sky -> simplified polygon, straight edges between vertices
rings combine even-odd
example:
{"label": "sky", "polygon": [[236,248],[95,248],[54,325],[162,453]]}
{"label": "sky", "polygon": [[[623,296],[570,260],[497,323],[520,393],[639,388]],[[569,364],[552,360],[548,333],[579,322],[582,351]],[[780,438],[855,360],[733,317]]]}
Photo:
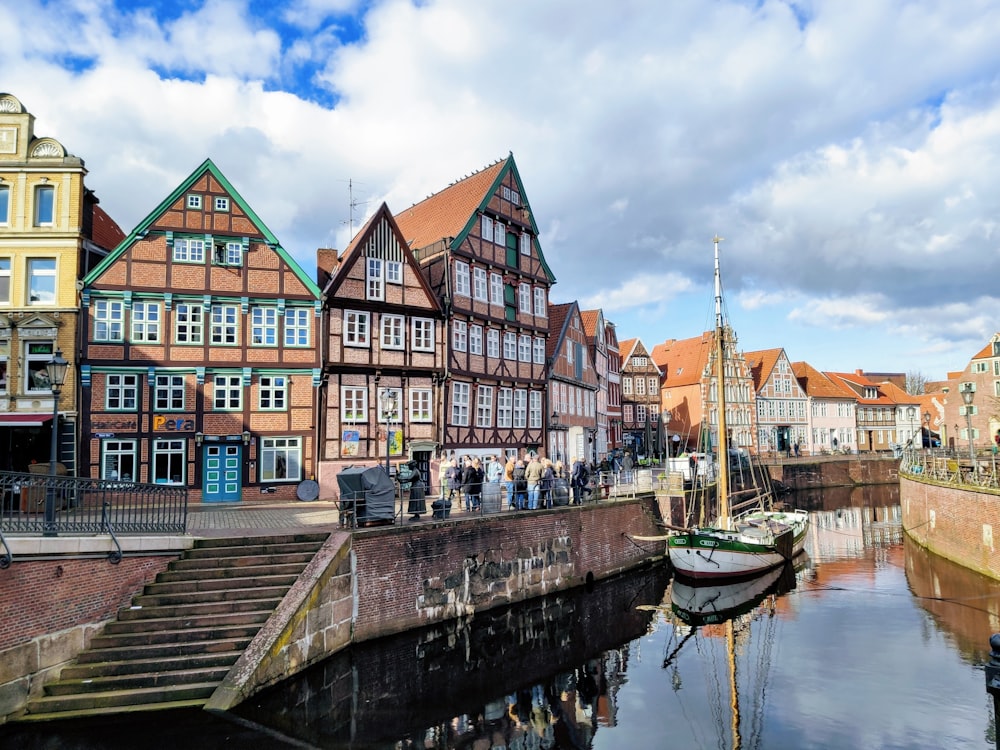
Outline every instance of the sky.
{"label": "sky", "polygon": [[127,233],[204,160],[210,157],[304,269],[314,276],[317,247],[345,248],[352,234],[383,201],[396,213],[512,152],[539,230],[541,247],[557,279],[550,301],[603,309],[622,340],[639,337],[649,349],[664,340],[690,338],[712,327],[712,237],[720,236],[727,311],[744,351],[783,347],[789,358],[828,371],[910,372],[937,381],[964,367],[998,329],[1000,302],[1000,1],[976,0],[447,0],[0,0],[0,90],[15,95],[36,118],[35,135],[53,137],[87,163],[87,184]]}

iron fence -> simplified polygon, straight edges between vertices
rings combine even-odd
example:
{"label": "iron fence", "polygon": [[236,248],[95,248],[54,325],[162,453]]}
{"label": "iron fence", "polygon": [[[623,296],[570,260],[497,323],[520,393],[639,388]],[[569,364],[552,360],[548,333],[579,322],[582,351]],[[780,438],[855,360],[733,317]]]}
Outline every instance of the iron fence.
{"label": "iron fence", "polygon": [[[188,492],[185,486],[161,484],[147,484],[80,477],[28,473],[0,472],[0,496],[2,503],[0,514],[0,532],[6,535],[35,534],[182,534],[186,532],[188,504]],[[47,526],[45,514],[46,504],[50,491],[56,511],[53,526]]]}
{"label": "iron fence", "polygon": [[925,477],[941,482],[974,488],[1000,489],[998,478],[998,457],[996,453],[978,453],[973,457],[960,451],[904,449],[902,453],[899,472],[916,478]]}

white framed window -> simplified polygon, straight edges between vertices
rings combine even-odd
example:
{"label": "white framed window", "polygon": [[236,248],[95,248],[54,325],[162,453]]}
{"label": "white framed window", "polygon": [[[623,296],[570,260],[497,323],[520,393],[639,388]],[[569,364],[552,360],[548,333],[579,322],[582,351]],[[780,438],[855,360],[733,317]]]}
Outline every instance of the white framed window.
{"label": "white framed window", "polygon": [[635,377],[635,394],[638,396],[646,396],[646,387],[645,389],[646,382],[645,378],[641,377]]}
{"label": "white framed window", "polygon": [[659,380],[655,377],[648,377],[648,393],[651,395],[655,395],[658,391]]}
{"label": "white framed window", "polygon": [[465,352],[467,349],[467,323],[463,321],[453,321],[453,350],[459,352]]}
{"label": "white framed window", "polygon": [[116,342],[123,341],[124,333],[124,302],[120,300],[99,299],[94,301],[93,309],[94,321],[94,340],[98,342]]}
{"label": "white framed window", "polygon": [[455,382],[452,388],[452,424],[456,426],[469,426],[470,385],[467,383],[463,383]]}
{"label": "white framed window", "polygon": [[381,345],[383,349],[403,349],[405,344],[405,320],[403,316],[395,315],[387,315],[383,314],[381,318]]}
{"label": "white framed window", "polygon": [[632,377],[622,377],[621,381],[622,395],[632,396]]}
{"label": "white framed window", "polygon": [[278,339],[278,312],[276,307],[254,307],[251,311],[251,344],[255,346],[276,346]]}
{"label": "white framed window", "polygon": [[490,283],[490,305],[504,306],[504,295],[503,278],[500,273],[491,273],[489,281]]}
{"label": "white framed window", "polygon": [[23,390],[25,394],[42,393],[51,395],[52,391],[46,368],[46,364],[52,359],[55,350],[53,341],[30,341],[24,342],[24,359],[27,375],[23,380]]}
{"label": "white framed window", "polygon": [[346,346],[359,347],[368,347],[370,344],[370,317],[368,312],[362,312],[345,310],[344,315],[344,343]]}
{"label": "white framed window", "polygon": [[411,323],[412,341],[412,348],[416,351],[434,351],[434,328],[435,322],[433,319],[421,318],[414,318]]}
{"label": "white framed window", "polygon": [[42,185],[36,187],[34,193],[35,202],[34,209],[34,226],[48,226],[54,224],[54,216],[55,188],[50,185]]}
{"label": "white framed window", "polygon": [[228,212],[230,208],[230,201],[228,197],[217,196],[214,200],[214,210],[218,212]]}
{"label": "white framed window", "polygon": [[539,391],[531,391],[529,394],[529,427],[532,429],[538,429],[542,427],[542,393]]}
{"label": "white framed window", "polygon": [[4,257],[0,259],[0,304],[9,304],[11,301],[11,258]]}
{"label": "white framed window", "polygon": [[27,262],[28,288],[28,303],[50,305],[55,303],[56,297],[56,258],[29,258]]}
{"label": "white framed window", "polygon": [[186,197],[186,207],[189,209],[201,209],[203,204],[202,203],[202,196],[199,194],[188,194]]}
{"label": "white framed window", "polygon": [[186,439],[158,439],[153,441],[153,454],[151,482],[159,484],[167,483],[176,484],[184,484],[186,480],[186,472],[187,454]]}
{"label": "white framed window", "polygon": [[214,263],[218,265],[233,266],[242,266],[243,262],[243,245],[238,240],[216,243]]}
{"label": "white framed window", "polygon": [[530,363],[532,355],[532,337],[527,334],[520,334],[518,341],[518,361]]}
{"label": "white framed window", "polygon": [[205,243],[203,238],[186,238],[180,237],[173,240],[173,262],[203,263],[205,258],[204,254],[205,248]]}
{"label": "white framed window", "polygon": [[516,361],[517,357],[517,335],[512,332],[505,332],[503,339],[503,355],[505,359]]}
{"label": "white framed window", "polygon": [[242,406],[242,377],[238,375],[214,375],[213,410],[218,411],[227,411],[240,410]]}
{"label": "white framed window", "polygon": [[494,242],[499,245],[504,246],[506,245],[506,228],[504,224],[499,221],[494,221]]}
{"label": "white framed window", "polygon": [[646,404],[636,404],[635,408],[636,410],[636,418],[638,422],[646,422],[647,418],[646,411]]}
{"label": "white framed window", "polygon": [[474,298],[484,302],[488,301],[488,294],[487,271],[483,268],[473,268],[473,286]]}
{"label": "white framed window", "polygon": [[216,304],[211,307],[210,334],[210,345],[235,345],[239,343],[240,306],[232,304]]}
{"label": "white framed window", "polygon": [[536,364],[545,364],[546,343],[544,338],[539,337],[535,337],[533,341],[533,362]]}
{"label": "white framed window", "polygon": [[298,437],[261,437],[260,444],[261,481],[272,482],[294,482],[301,480],[302,468],[302,439]]}
{"label": "white framed window", "polygon": [[403,280],[403,264],[399,261],[395,261],[387,260],[385,263],[386,281],[387,283],[398,284],[402,284]]}
{"label": "white framed window", "polygon": [[574,363],[575,342],[568,342],[565,350],[567,363],[571,365]]}
{"label": "white framed window", "polygon": [[491,242],[493,241],[493,222],[492,218],[482,214],[481,219],[481,235],[484,240]]}
{"label": "white framed window", "polygon": [[513,427],[516,429],[522,429],[526,427],[527,421],[527,391],[522,389],[516,389],[513,394],[514,398],[513,409]]}
{"label": "white framed window", "polygon": [[546,295],[546,291],[544,287],[536,287],[533,292],[534,296],[534,315],[540,317],[547,317]]}
{"label": "white framed window", "polygon": [[432,389],[413,388],[409,390],[409,418],[411,422],[429,423],[433,420],[432,403]]}
{"label": "white framed window", "polygon": [[135,301],[132,306],[131,313],[131,341],[136,342],[156,343],[160,341],[161,321],[161,308],[158,302]]}
{"label": "white framed window", "polygon": [[260,410],[269,411],[287,411],[287,401],[288,377],[281,375],[260,375],[259,380],[259,393],[258,404]]}
{"label": "white framed window", "polygon": [[134,374],[108,373],[106,377],[105,408],[109,411],[137,411],[138,384],[139,376]]}
{"label": "white framed window", "polygon": [[184,411],[186,407],[185,379],[183,375],[156,375],[154,382],[154,406],[157,411]]}
{"label": "white framed window", "polygon": [[498,330],[490,328],[491,329],[487,329],[487,357],[499,358],[500,354],[500,335]]}
{"label": "white framed window", "polygon": [[476,355],[483,355],[483,328],[479,325],[472,325],[469,329],[469,353]]}
{"label": "white framed window", "polygon": [[521,283],[518,288],[519,294],[519,312],[531,313],[531,285],[526,283]]}
{"label": "white framed window", "polygon": [[7,225],[9,222],[10,190],[9,185],[0,185],[0,225]]}
{"label": "white framed window", "polygon": [[455,279],[454,290],[456,295],[470,297],[470,285],[469,264],[463,261],[455,260]]}
{"label": "white framed window", "polygon": [[101,462],[101,478],[106,480],[123,481],[136,481],[137,477],[136,470],[136,456],[137,440],[101,440],[102,457]]}
{"label": "white framed window", "polygon": [[362,387],[341,386],[341,423],[358,423],[367,421],[367,390]]}
{"label": "white framed window", "polygon": [[366,287],[366,298],[370,300],[384,300],[385,296],[384,291],[383,261],[378,258],[369,257],[367,260]]}
{"label": "white framed window", "polygon": [[477,396],[476,427],[492,427],[493,394],[493,387],[487,386],[479,386],[477,390]]}
{"label": "white framed window", "polygon": [[509,388],[500,388],[498,392],[497,407],[497,428],[511,428],[513,423],[513,391]]}
{"label": "white framed window", "polygon": [[525,232],[520,235],[519,240],[520,255],[531,256],[531,235]]}
{"label": "white framed window", "polygon": [[204,317],[204,310],[201,304],[179,303],[174,306],[174,343],[179,344],[203,344]]}

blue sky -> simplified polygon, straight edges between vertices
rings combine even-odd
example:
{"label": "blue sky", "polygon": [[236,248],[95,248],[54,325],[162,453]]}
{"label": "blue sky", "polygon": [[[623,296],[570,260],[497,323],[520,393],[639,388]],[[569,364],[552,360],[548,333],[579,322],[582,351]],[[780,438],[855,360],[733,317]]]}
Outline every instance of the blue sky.
{"label": "blue sky", "polygon": [[88,184],[127,232],[206,157],[212,158],[306,270],[314,270],[316,247],[346,247],[350,234],[352,185],[355,229],[384,200],[394,212],[513,152],[556,280],[552,300],[603,308],[622,338],[639,337],[650,347],[665,339],[693,337],[711,325],[712,235],[723,235],[723,270],[730,314],[744,350],[784,347],[790,357],[824,370],[913,371],[936,380],[963,367],[997,329],[1000,190],[1000,5],[993,0],[758,0],[591,3],[574,0],[289,0],[24,0],[0,4],[0,85],[36,115],[36,134],[56,138],[88,164]]}

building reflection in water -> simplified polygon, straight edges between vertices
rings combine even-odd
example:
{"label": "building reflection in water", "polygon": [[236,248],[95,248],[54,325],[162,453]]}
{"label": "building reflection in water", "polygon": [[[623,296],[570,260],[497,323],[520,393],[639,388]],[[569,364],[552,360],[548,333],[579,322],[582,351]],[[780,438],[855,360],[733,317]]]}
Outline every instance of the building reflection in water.
{"label": "building reflection in water", "polygon": [[[319,746],[353,743],[408,748],[484,748],[589,747],[598,727],[615,725],[616,692],[627,680],[630,643],[647,634],[653,615],[648,606],[660,602],[670,577],[666,566],[659,566],[596,585],[429,628],[352,647],[237,708],[236,714],[277,734]],[[574,665],[555,671],[555,665]]]}

